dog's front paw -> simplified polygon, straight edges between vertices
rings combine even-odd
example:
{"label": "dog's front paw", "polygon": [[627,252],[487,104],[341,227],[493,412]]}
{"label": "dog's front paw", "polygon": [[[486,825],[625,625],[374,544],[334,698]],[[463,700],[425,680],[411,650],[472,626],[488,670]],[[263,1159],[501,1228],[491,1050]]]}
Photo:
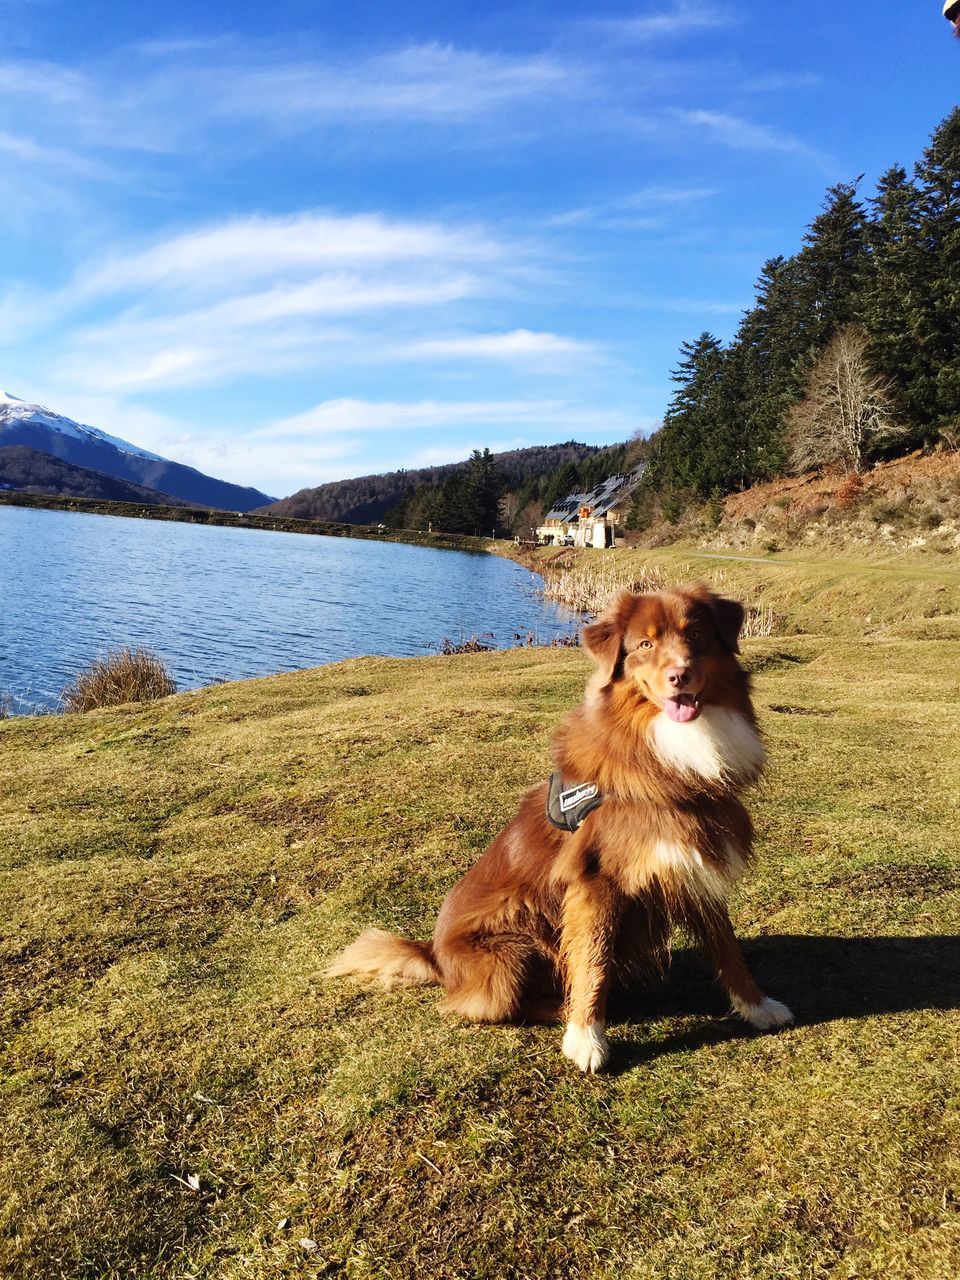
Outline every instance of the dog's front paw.
{"label": "dog's front paw", "polygon": [[755,1028],[762,1031],[769,1031],[790,1025],[795,1021],[792,1013],[784,1004],[765,996],[759,1004],[749,1004],[733,999],[733,1006],[738,1015]]}
{"label": "dog's front paw", "polygon": [[572,1023],[567,1025],[562,1043],[562,1053],[569,1058],[584,1072],[593,1073],[602,1070],[609,1060],[609,1046],[602,1023],[595,1022],[587,1025]]}

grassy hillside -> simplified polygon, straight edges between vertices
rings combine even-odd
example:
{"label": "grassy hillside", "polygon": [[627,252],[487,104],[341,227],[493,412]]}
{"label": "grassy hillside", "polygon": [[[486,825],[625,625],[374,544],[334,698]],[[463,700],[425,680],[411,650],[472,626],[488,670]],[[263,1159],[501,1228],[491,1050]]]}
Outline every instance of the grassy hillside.
{"label": "grassy hillside", "polygon": [[[0,1272],[21,1277],[269,1277],[288,1274],[387,1277],[636,1277],[642,1280],[809,1280],[813,1277],[937,1280],[960,1273],[960,985],[960,611],[940,594],[939,614],[923,619],[928,586],[917,578],[916,613],[865,630],[826,601],[817,630],[750,641],[745,648],[774,765],[754,799],[760,862],[738,891],[732,910],[761,984],[796,1010],[798,1027],[768,1038],[733,1022],[695,956],[679,945],[671,981],[615,1012],[612,1074],[585,1078],[561,1058],[556,1028],[467,1027],[440,1016],[434,990],[383,992],[323,979],[327,958],[370,922],[424,937],[447,886],[480,852],[526,785],[545,776],[550,727],[581,694],[587,661],[580,651],[530,650],[411,660],[360,659],[302,673],[213,687],[141,708],[0,723],[4,1104],[0,1121]],[[863,578],[857,590],[882,611],[896,595]],[[774,597],[790,633],[801,570],[793,592]]]}
{"label": "grassy hillside", "polygon": [[497,549],[545,576],[547,596],[575,608],[596,612],[622,587],[649,591],[677,582],[701,580],[768,614],[776,634],[829,633],[849,637],[892,634],[900,637],[960,639],[960,563],[955,559],[915,563],[894,553],[883,559],[857,559],[854,555],[814,557],[798,552],[770,555],[715,551],[686,543],[663,548],[627,548],[604,551],[544,548],[533,550],[500,543]]}
{"label": "grassy hillside", "polygon": [[653,548],[670,544],[697,545],[703,549],[763,554],[786,552],[795,554],[895,560],[946,562],[960,550],[960,451],[942,449],[926,455],[916,453],[878,464],[859,476],[836,469],[782,478],[734,493],[717,502],[690,508],[672,524],[660,516],[633,540]]}

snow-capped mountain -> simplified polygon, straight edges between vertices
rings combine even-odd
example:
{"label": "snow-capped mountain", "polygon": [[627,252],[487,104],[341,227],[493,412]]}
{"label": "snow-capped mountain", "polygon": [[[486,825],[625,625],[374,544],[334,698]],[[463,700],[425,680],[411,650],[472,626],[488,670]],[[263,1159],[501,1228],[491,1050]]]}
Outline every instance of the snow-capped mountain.
{"label": "snow-capped mountain", "polygon": [[110,445],[122,452],[156,461],[166,461],[161,456],[142,449],[126,441],[108,434],[95,427],[80,424],[62,415],[53,412],[40,405],[30,404],[0,389],[0,430],[11,422],[26,422],[46,427],[71,438],[83,441],[93,439]]}
{"label": "snow-capped mountain", "polygon": [[275,500],[260,491],[209,477],[193,468],[169,460],[91,426],[80,424],[43,406],[26,402],[6,392],[0,392],[0,445],[23,445],[50,455],[77,466],[87,468],[201,505],[237,511],[247,511]]}

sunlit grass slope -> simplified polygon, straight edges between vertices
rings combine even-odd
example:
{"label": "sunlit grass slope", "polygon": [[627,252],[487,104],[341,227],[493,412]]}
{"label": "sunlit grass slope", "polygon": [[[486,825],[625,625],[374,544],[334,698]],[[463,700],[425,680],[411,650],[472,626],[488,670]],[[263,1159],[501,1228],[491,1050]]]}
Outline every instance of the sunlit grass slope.
{"label": "sunlit grass slope", "polygon": [[772,555],[706,551],[691,544],[652,549],[637,547],[598,552],[591,549],[519,548],[500,542],[496,550],[545,575],[549,596],[574,608],[595,611],[621,586],[635,584],[641,590],[698,579],[745,602],[774,610],[777,631],[823,633],[854,638],[891,633],[905,638],[960,638],[960,561],[955,557],[935,564],[911,564],[895,554],[884,560],[801,552]]}
{"label": "sunlit grass slope", "polygon": [[680,946],[670,984],[615,1012],[612,1074],[583,1078],[560,1055],[556,1028],[466,1027],[439,1015],[432,989],[383,992],[323,979],[327,959],[368,923],[425,937],[445,890],[487,844],[526,786],[546,775],[549,730],[581,692],[588,659],[578,651],[529,650],[404,661],[366,658],[308,672],[209,688],[142,707],[0,723],[4,1072],[0,1151],[0,1272],[17,1277],[270,1277],[290,1274],[389,1277],[631,1277],[648,1280],[952,1277],[960,1272],[960,1103],[957,1090],[960,972],[960,641],[791,635],[746,646],[774,765],[754,800],[760,862],[738,892],[732,910],[762,985],[797,1011],[797,1029],[765,1038],[730,1020],[696,956]]}

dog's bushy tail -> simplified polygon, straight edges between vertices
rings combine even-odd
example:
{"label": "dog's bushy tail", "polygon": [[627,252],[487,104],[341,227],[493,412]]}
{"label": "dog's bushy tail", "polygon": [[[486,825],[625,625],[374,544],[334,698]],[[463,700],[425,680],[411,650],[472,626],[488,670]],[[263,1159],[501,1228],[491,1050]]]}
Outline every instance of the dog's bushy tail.
{"label": "dog's bushy tail", "polygon": [[408,940],[380,929],[370,929],[361,934],[356,940],[335,958],[327,970],[327,976],[336,977],[350,975],[375,979],[385,986],[440,984],[441,976],[433,956],[430,942]]}

